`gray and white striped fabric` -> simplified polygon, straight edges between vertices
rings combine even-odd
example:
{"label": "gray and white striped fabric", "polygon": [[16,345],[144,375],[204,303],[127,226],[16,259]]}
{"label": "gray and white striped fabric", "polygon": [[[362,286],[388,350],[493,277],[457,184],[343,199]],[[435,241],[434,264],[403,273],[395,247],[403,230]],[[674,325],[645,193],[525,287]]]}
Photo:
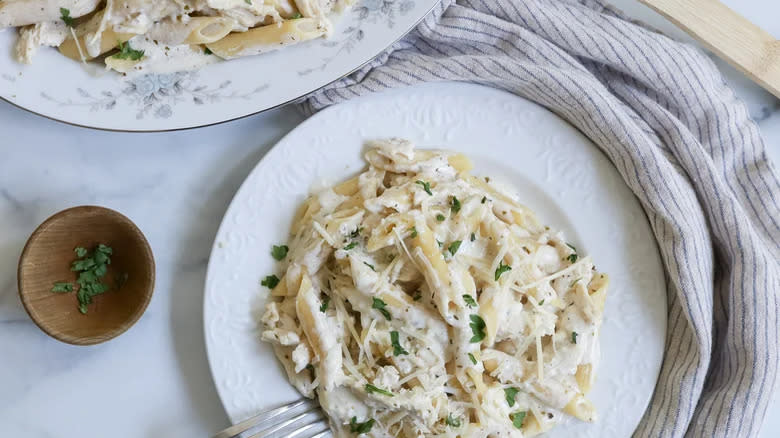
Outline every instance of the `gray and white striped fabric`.
{"label": "gray and white striped fabric", "polygon": [[656,236],[665,265],[668,282],[668,328],[665,359],[652,402],[634,436],[641,437],[721,436],[746,437],[758,435],[778,373],[778,292],[780,288],[780,187],[776,173],[767,159],[757,126],[705,54],[628,20],[604,3],[588,0],[444,0],[416,29],[363,69],[309,96],[302,106],[309,113],[349,98],[388,88],[430,81],[466,81],[504,89],[536,102],[557,113],[590,137],[609,157],[643,205]]}

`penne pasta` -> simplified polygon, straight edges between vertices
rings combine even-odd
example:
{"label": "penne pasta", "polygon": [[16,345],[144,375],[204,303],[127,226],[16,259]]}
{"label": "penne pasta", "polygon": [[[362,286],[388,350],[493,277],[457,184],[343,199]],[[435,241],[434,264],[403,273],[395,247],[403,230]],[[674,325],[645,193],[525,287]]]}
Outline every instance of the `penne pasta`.
{"label": "penne pasta", "polygon": [[111,28],[107,28],[102,25],[105,11],[101,11],[94,15],[87,21],[80,24],[73,29],[70,35],[59,47],[60,53],[74,60],[81,61],[85,61],[93,59],[118,47],[119,44],[124,43],[134,36],[133,34],[123,33],[116,33]]}
{"label": "penne pasta", "polygon": [[[370,168],[359,175],[307,199],[294,218],[282,281],[273,289],[263,319],[263,338],[285,354],[282,360],[289,379],[305,395],[318,398],[337,438],[352,437],[370,423],[372,436],[532,436],[547,432],[566,416],[589,422],[596,420],[595,406],[585,397],[595,381],[599,333],[609,277],[596,271],[589,257],[580,255],[557,233],[537,224],[534,214],[497,185],[469,175],[472,166],[467,157],[443,151],[417,151],[409,141],[392,139],[369,142],[365,157]],[[312,381],[305,369],[307,361],[316,376]]]}
{"label": "penne pasta", "polygon": [[[62,55],[79,62],[105,62],[107,68],[124,74],[137,73],[165,73],[194,70],[219,61],[260,54],[329,35],[332,25],[329,16],[342,12],[352,1],[297,0],[207,0],[0,0],[0,29],[19,26],[20,30],[14,55],[18,62],[30,64],[39,47],[57,47]],[[114,56],[103,57],[116,49],[121,49]]]}
{"label": "penne pasta", "polygon": [[284,47],[324,36],[329,30],[329,25],[320,19],[306,18],[301,19],[291,20],[273,25],[257,27],[246,32],[233,33],[218,41],[206,45],[210,51],[221,58],[229,60],[241,57],[252,56],[280,49]]}

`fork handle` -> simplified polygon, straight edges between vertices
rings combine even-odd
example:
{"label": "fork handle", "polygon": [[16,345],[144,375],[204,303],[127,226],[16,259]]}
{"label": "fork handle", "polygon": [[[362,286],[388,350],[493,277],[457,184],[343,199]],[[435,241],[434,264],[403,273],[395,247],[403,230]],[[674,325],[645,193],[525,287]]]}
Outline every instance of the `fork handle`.
{"label": "fork handle", "polygon": [[773,94],[780,98],[780,42],[767,32],[762,29],[717,0],[638,0],[661,14],[688,33],[716,54]]}

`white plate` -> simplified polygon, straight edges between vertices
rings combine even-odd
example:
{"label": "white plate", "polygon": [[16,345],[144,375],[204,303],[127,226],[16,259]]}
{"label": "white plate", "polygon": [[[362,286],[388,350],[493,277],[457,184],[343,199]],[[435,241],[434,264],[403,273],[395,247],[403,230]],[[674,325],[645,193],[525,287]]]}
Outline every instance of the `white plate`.
{"label": "white plate", "polygon": [[601,337],[602,361],[591,397],[600,413],[598,423],[588,424],[572,421],[553,430],[550,437],[627,437],[635,428],[651,397],[662,361],[666,324],[666,299],[662,267],[653,235],[640,205],[605,156],[579,132],[542,107],[507,93],[475,85],[449,83],[400,89],[358,99],[327,109],[306,121],[277,144],[254,169],[236,195],[223,220],[212,251],[206,283],[204,312],[205,336],[212,373],[224,407],[233,421],[239,421],[262,409],[282,404],[300,397],[288,382],[270,347],[260,341],[257,322],[268,294],[260,285],[260,277],[276,272],[270,245],[285,242],[293,212],[315,183],[340,181],[364,168],[361,151],[365,139],[400,136],[415,140],[419,147],[443,147],[465,153],[476,163],[474,173],[505,181],[519,189],[521,201],[537,213],[541,221],[563,231],[581,252],[592,255],[598,269],[611,276]]}
{"label": "white plate", "polygon": [[11,59],[17,32],[12,29],[0,30],[0,98],[29,111],[67,123],[94,128],[128,131],[153,131],[191,128],[228,121],[269,109],[296,99],[348,74],[370,60],[408,32],[434,7],[438,0],[357,0],[355,6],[340,17],[334,18],[335,28],[332,38],[317,40],[264,55],[206,66],[202,71],[137,77],[127,80],[110,71],[95,78],[79,64],[62,56],[54,49],[41,49],[30,67],[20,64]]}

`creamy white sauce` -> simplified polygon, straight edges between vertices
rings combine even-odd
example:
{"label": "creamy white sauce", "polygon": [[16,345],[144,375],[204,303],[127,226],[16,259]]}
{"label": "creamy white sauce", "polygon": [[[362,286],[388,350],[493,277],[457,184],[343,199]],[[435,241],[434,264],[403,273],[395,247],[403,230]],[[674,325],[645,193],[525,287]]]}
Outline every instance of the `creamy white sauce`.
{"label": "creamy white sauce", "polygon": [[[313,323],[317,336],[300,336],[301,345],[315,342],[323,357],[306,356],[304,349],[280,359],[297,371],[289,377],[298,388],[317,387],[321,405],[330,417],[336,438],[351,436],[350,421],[376,420],[371,436],[449,436],[455,433],[445,422],[452,413],[462,420],[469,436],[500,437],[519,436],[511,417],[521,411],[547,429],[566,415],[560,411],[583,392],[575,377],[581,365],[597,365],[601,310],[587,291],[594,277],[591,259],[579,254],[573,262],[563,236],[529,223],[516,224],[512,212],[530,215],[514,198],[482,204],[481,199],[495,193],[472,180],[461,179],[448,161],[450,154],[415,151],[410,142],[395,140],[375,142],[365,155],[371,167],[357,178],[362,204],[350,202],[352,211],[340,206],[348,198],[322,189],[315,196],[321,208],[293,232],[286,276],[289,284],[302,275],[310,275],[317,294],[279,299],[284,303],[304,299],[315,316],[311,323],[298,318],[302,327]],[[264,319],[267,330],[279,334],[262,338],[278,343],[285,332],[282,313],[295,318],[295,310],[281,311],[279,306]],[[584,399],[578,404],[580,417],[589,421],[595,414]],[[317,365],[316,381],[304,369],[306,359]],[[511,407],[506,400],[506,387],[519,390]],[[328,295],[334,304],[322,312],[320,295]],[[431,194],[426,192],[417,181],[430,182]],[[499,275],[498,265],[510,267]]]}

